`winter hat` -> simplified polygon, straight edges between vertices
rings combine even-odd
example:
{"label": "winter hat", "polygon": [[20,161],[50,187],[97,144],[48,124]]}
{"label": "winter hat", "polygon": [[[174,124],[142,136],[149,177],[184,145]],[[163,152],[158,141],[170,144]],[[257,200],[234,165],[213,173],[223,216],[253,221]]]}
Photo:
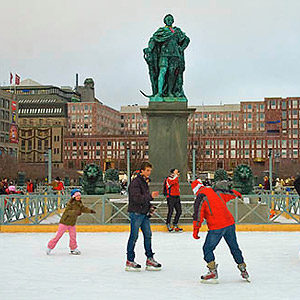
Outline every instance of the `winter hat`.
{"label": "winter hat", "polygon": [[81,192],[80,189],[72,189],[71,192],[71,197],[73,198],[74,197],[81,196]]}
{"label": "winter hat", "polygon": [[16,187],[12,185],[11,184],[8,188],[9,191],[12,192],[16,192]]}
{"label": "winter hat", "polygon": [[196,195],[200,188],[204,187],[204,186],[201,180],[199,179],[195,180],[191,183],[191,185],[192,189],[194,194]]}

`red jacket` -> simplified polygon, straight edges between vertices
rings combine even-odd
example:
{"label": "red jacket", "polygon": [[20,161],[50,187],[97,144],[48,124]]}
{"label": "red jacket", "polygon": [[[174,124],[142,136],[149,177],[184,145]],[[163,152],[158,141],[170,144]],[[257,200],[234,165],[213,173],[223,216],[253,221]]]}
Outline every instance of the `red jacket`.
{"label": "red jacket", "polygon": [[32,193],[33,191],[33,183],[31,182],[27,184],[27,191],[28,193]]}
{"label": "red jacket", "polygon": [[223,228],[235,224],[234,218],[228,209],[226,203],[231,200],[237,197],[241,197],[240,193],[234,190],[215,190],[209,187],[201,187],[197,193],[197,196],[194,205],[194,216],[193,214],[194,223],[193,221],[194,228],[200,228],[202,223],[205,218],[207,223],[209,230],[215,230]]}
{"label": "red jacket", "polygon": [[54,185],[53,190],[62,191],[64,190],[64,185],[62,181],[58,181],[57,184],[57,186],[55,186]]}
{"label": "red jacket", "polygon": [[173,176],[175,177],[168,177],[166,181],[167,193],[167,197],[172,196],[180,196],[180,193],[179,180],[177,175]]}

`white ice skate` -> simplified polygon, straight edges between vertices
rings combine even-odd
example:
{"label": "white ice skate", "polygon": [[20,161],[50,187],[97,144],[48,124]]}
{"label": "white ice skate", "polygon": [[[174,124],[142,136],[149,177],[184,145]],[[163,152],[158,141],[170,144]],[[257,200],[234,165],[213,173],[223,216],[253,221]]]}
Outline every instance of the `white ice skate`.
{"label": "white ice skate", "polygon": [[125,271],[132,272],[140,272],[141,270],[141,265],[140,265],[137,263],[133,261],[133,262],[127,260],[126,263]]}
{"label": "white ice skate", "polygon": [[77,248],[73,250],[70,250],[70,254],[75,255],[81,255],[81,251]]}
{"label": "white ice skate", "polygon": [[160,271],[162,267],[162,265],[155,260],[154,260],[153,256],[152,258],[148,258],[146,262],[146,270],[149,271]]}
{"label": "white ice skate", "polygon": [[208,269],[209,269],[207,274],[201,276],[201,283],[210,284],[217,284],[219,283],[218,278],[218,274],[217,270],[218,264],[215,264],[215,262],[211,262],[207,264]]}

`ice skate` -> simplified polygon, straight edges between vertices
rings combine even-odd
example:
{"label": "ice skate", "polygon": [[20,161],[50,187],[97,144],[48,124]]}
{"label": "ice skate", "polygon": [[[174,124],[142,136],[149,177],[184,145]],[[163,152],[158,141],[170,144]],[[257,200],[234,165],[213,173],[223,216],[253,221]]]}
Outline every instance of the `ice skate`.
{"label": "ice skate", "polygon": [[53,249],[47,248],[46,250],[46,254],[49,255],[50,255],[50,254],[52,250]]}
{"label": "ice skate", "polygon": [[175,226],[174,224],[174,228],[175,232],[183,232],[183,229],[179,227],[178,227],[177,223]]}
{"label": "ice skate", "polygon": [[217,284],[218,282],[218,274],[217,270],[218,264],[214,264],[216,263],[213,261],[211,262],[209,262],[207,266],[208,268],[209,269],[207,274],[201,276],[201,283],[213,284]]}
{"label": "ice skate", "polygon": [[169,232],[174,232],[174,229],[170,224],[166,224],[167,228]]}
{"label": "ice skate", "polygon": [[148,258],[146,262],[146,270],[149,271],[160,271],[162,267],[162,265],[155,260],[154,260],[153,256],[152,258]]}
{"label": "ice skate", "polygon": [[242,264],[238,264],[238,266],[237,266],[241,273],[242,278],[246,280],[248,282],[250,282],[249,277],[249,275],[246,269],[246,264],[244,263],[240,263]]}
{"label": "ice skate", "polygon": [[81,255],[81,251],[76,248],[77,249],[71,250],[70,249],[70,254],[75,255]]}
{"label": "ice skate", "polygon": [[133,261],[133,262],[127,260],[126,263],[125,271],[134,272],[140,272],[141,270],[141,265],[140,265]]}

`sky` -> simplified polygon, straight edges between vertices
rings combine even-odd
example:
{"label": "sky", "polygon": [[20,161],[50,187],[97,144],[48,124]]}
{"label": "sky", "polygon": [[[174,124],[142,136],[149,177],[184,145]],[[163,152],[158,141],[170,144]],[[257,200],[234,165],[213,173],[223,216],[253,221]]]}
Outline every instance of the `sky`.
{"label": "sky", "polygon": [[294,0],[173,0],[50,0],[0,0],[1,13],[0,22],[0,85],[9,84],[9,72],[18,73],[22,79],[30,78],[42,84],[75,87],[75,74],[79,73],[80,84],[89,76],[95,80],[96,97],[106,104],[117,109],[122,105],[134,104],[147,105],[147,100],[138,91],[142,90],[147,94],[151,94],[151,89],[147,66],[142,51],[147,45],[150,37],[163,23],[163,17],[169,13],[173,14],[175,21],[174,25],[181,28],[192,41],[185,52],[186,68],[184,75],[184,90],[190,105],[207,105],[235,103],[252,100],[261,100],[265,97],[283,97],[300,96],[300,0]]}

